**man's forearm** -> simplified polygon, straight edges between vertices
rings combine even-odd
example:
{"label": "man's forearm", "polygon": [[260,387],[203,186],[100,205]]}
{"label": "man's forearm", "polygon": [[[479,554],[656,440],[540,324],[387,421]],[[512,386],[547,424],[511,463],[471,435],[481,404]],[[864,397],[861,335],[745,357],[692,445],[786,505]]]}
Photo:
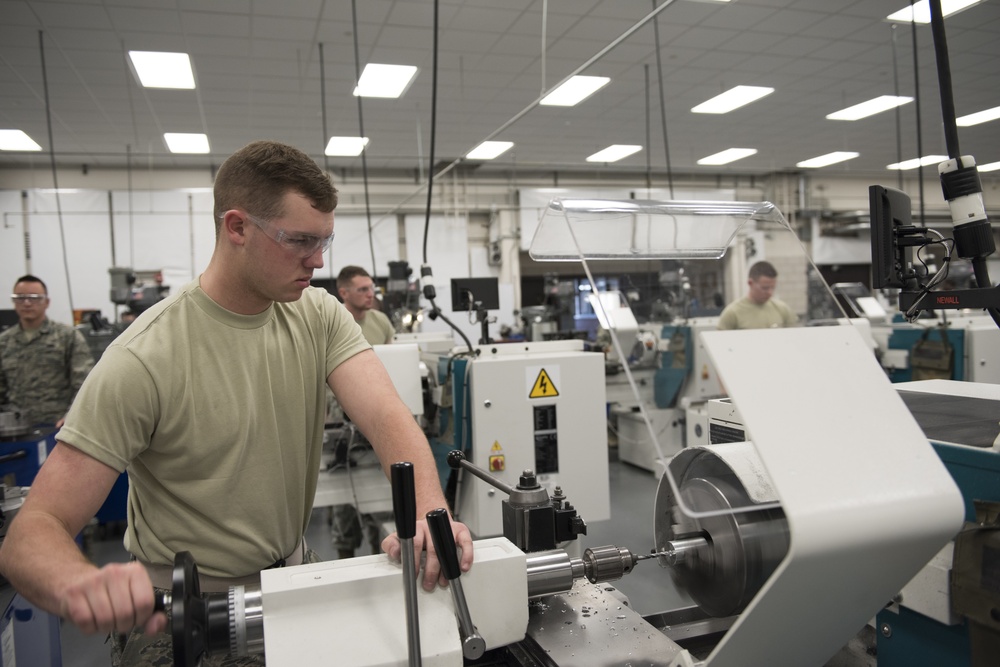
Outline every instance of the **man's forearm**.
{"label": "man's forearm", "polygon": [[413,464],[418,518],[422,518],[426,512],[446,505],[437,470],[437,466],[427,439],[407,409],[400,404],[401,410],[393,410],[381,420],[375,438],[369,438],[373,443],[380,442],[376,448],[387,477],[393,462],[407,461]]}
{"label": "man's forearm", "polygon": [[0,571],[20,594],[44,610],[56,615],[61,615],[61,592],[83,572],[96,568],[81,552],[72,536],[67,533],[65,527],[53,517],[40,513],[21,514],[13,522],[0,550]]}

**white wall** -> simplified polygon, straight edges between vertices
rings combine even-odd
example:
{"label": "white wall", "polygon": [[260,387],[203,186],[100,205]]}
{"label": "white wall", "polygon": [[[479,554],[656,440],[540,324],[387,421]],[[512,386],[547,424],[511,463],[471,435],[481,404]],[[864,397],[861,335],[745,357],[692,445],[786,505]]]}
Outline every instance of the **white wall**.
{"label": "white wall", "polygon": [[[60,184],[82,190],[59,195],[63,222],[60,230],[54,195],[37,172],[0,169],[0,289],[10,289],[16,277],[31,270],[49,283],[53,298],[52,317],[71,322],[69,283],[75,308],[94,308],[111,315],[109,268],[114,264],[140,270],[162,270],[172,289],[197,275],[206,266],[214,244],[214,224],[211,218],[210,172],[198,170],[131,175],[134,188],[130,195],[126,170],[91,170],[87,176],[68,170],[60,175]],[[528,249],[539,215],[552,197],[584,193],[589,197],[668,199],[668,190],[637,188],[626,178],[603,181],[593,177],[565,176],[566,188],[554,189],[520,176],[519,182],[495,178],[470,178],[449,183],[449,192],[434,201],[429,254],[440,292],[452,277],[501,275],[514,288],[512,309],[517,303],[517,249]],[[688,175],[674,193],[675,199],[703,199],[711,190],[722,191],[735,200],[772,201],[791,219],[799,204],[811,209],[867,210],[868,186],[875,183],[897,187],[895,173],[879,178],[820,172],[804,178],[791,173],[758,177]],[[414,191],[414,183],[384,179],[371,186],[378,202],[373,208],[375,254],[379,275],[385,274],[389,260],[407,259],[417,275],[422,262],[423,202],[414,197],[404,208],[397,204]],[[356,180],[337,184],[342,194],[334,228],[338,234],[319,276],[335,276],[341,267],[352,262],[370,268],[371,258],[361,196],[363,184]],[[866,236],[849,241],[830,240],[813,233],[811,253],[821,263],[869,263],[870,251]],[[935,174],[925,174],[924,194],[929,212],[946,210]],[[489,266],[486,245],[497,228],[505,235],[502,266]],[[1000,203],[1000,176],[990,173],[982,175],[987,209]],[[501,221],[489,234],[470,227],[471,213]],[[911,174],[903,185],[919,207],[918,186]],[[511,314],[499,313],[501,322],[514,321]],[[24,229],[31,233],[26,255]]]}

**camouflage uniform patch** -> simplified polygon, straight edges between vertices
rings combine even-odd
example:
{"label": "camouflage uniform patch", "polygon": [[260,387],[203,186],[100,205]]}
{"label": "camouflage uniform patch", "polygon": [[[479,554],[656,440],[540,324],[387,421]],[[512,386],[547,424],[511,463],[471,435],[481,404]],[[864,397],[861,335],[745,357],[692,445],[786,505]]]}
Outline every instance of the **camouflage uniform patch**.
{"label": "camouflage uniform patch", "polygon": [[13,404],[25,412],[29,424],[54,424],[65,416],[73,399],[93,365],[92,355],[83,335],[74,328],[46,319],[35,335],[26,335],[19,325],[11,327],[0,334],[0,404]]}

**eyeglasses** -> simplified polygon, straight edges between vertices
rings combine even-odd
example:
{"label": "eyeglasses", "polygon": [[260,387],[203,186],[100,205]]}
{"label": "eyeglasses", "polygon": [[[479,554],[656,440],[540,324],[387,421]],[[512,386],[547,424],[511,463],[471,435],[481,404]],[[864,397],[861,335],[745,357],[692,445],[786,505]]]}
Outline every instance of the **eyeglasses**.
{"label": "eyeglasses", "polygon": [[246,212],[246,217],[266,234],[270,238],[283,248],[292,253],[302,258],[310,257],[318,251],[324,252],[328,249],[334,238],[333,232],[327,237],[321,237],[313,235],[287,232],[281,229],[272,232],[269,228],[269,223]]}
{"label": "eyeglasses", "polygon": [[17,302],[41,302],[48,297],[44,294],[11,294],[12,301]]}
{"label": "eyeglasses", "polygon": [[377,288],[373,285],[368,285],[352,288],[356,293],[363,294],[371,293],[375,292]]}

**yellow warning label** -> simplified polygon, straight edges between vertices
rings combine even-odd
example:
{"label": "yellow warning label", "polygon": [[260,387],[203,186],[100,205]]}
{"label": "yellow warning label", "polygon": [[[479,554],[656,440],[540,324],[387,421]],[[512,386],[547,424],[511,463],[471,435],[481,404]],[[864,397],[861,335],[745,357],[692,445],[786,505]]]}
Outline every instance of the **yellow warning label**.
{"label": "yellow warning label", "polygon": [[529,399],[552,397],[558,396],[559,392],[552,382],[544,367],[540,371],[529,394]]}
{"label": "yellow warning label", "polygon": [[495,453],[503,451],[498,441],[494,441],[491,450],[494,454]]}

